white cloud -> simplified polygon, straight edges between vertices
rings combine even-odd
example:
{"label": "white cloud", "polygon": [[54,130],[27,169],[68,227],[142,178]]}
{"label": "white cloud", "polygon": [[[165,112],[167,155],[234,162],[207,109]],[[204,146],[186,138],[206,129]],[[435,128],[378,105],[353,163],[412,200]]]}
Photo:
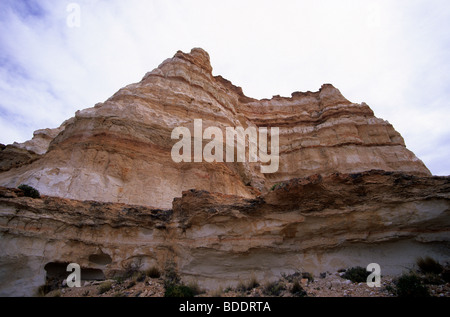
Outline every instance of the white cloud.
{"label": "white cloud", "polygon": [[31,138],[33,130],[57,126],[79,109],[90,107],[106,99],[123,86],[140,80],[144,75],[178,50],[189,51],[193,47],[202,47],[210,53],[214,71],[242,87],[247,95],[257,98],[266,98],[276,94],[288,96],[294,91],[317,91],[323,83],[332,83],[351,101],[368,103],[378,116],[388,120],[404,137],[408,147],[420,157],[435,174],[450,174],[448,163],[450,127],[446,122],[449,114],[450,75],[450,3],[445,0],[422,1],[416,0],[348,0],[270,1],[162,0],[158,1],[116,0],[73,1],[81,6],[81,28],[69,28],[66,23],[68,1],[27,1],[3,0],[0,5],[0,114],[0,143],[10,143]]}

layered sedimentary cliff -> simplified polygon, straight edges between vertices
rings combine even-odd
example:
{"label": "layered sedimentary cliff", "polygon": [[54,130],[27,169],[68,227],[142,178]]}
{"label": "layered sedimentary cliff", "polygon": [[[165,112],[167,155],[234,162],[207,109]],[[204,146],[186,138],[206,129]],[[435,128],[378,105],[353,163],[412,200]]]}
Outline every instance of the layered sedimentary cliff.
{"label": "layered sedimentary cliff", "polygon": [[272,191],[255,199],[191,190],[174,200],[172,209],[166,210],[112,203],[85,202],[49,197],[34,199],[21,197],[18,190],[0,189],[0,256],[1,277],[0,295],[30,295],[45,282],[45,277],[59,270],[64,274],[68,263],[80,263],[84,278],[101,278],[119,275],[131,266],[146,269],[155,266],[163,271],[168,262],[174,262],[183,278],[199,281],[201,285],[212,289],[233,285],[254,275],[261,281],[279,277],[281,273],[303,270],[316,274],[324,271],[359,265],[364,267],[371,263],[380,263],[383,274],[399,273],[413,264],[418,256],[429,255],[441,261],[450,260],[450,177],[419,177],[398,173],[373,171],[359,174],[334,174],[324,177],[317,175],[281,183]]}
{"label": "layered sedimentary cliff", "polygon": [[[179,52],[144,77],[141,82],[127,86],[106,101],[79,112],[56,129],[38,130],[31,141],[0,147],[0,193],[0,295],[32,295],[48,276],[64,274],[68,262],[81,264],[83,278],[102,278],[115,276],[131,267],[164,269],[168,262],[174,262],[182,277],[196,279],[204,286],[212,288],[224,287],[255,275],[262,280],[277,278],[280,273],[302,269],[313,273],[378,262],[385,274],[396,273],[413,264],[417,256],[430,255],[441,261],[450,260],[450,177],[432,177],[423,163],[407,149],[401,136],[388,122],[375,117],[368,105],[351,103],[332,85],[323,85],[318,92],[294,93],[289,98],[276,96],[271,99],[257,100],[245,96],[242,90],[220,76],[213,76],[208,54],[199,48],[187,53]],[[279,169],[274,173],[261,173],[261,162],[174,162],[170,153],[177,140],[172,139],[172,131],[179,126],[194,131],[195,119],[202,119],[203,128],[216,127],[225,134],[227,127],[279,128]],[[44,194],[41,199],[26,198],[16,187],[20,184],[29,184]]]}
{"label": "layered sedimentary cliff", "polygon": [[[170,208],[174,197],[179,197],[182,192],[192,188],[252,198],[281,181],[317,174],[326,175],[335,172],[351,173],[372,170],[399,171],[422,176],[431,174],[422,162],[406,148],[402,138],[387,121],[376,118],[367,104],[354,104],[343,97],[339,91],[331,85],[324,85],[318,92],[294,93],[288,98],[276,96],[269,100],[255,100],[244,95],[241,89],[219,76],[213,77],[208,54],[201,49],[193,49],[190,54],[179,52],[144,77],[141,82],[127,86],[103,103],[76,113],[75,117],[65,122],[59,129],[38,131],[32,141],[14,147],[15,152],[22,151],[26,157],[17,161],[16,153],[2,152],[3,162],[12,157],[13,163],[1,163],[0,185],[10,187],[25,183],[35,187],[44,194],[66,198],[135,204],[164,208]],[[194,119],[203,119],[203,129],[213,126],[223,130],[227,127],[278,127],[280,131],[280,159],[278,172],[271,174],[261,174],[260,163],[187,163],[174,163],[171,157],[171,150],[176,141],[170,138],[173,128],[184,126],[193,130]]]}

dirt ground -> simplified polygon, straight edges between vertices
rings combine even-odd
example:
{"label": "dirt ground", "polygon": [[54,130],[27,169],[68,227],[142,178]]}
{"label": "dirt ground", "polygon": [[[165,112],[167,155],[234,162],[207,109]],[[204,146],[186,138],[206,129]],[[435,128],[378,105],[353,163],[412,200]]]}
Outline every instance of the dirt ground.
{"label": "dirt ground", "polygon": [[[197,285],[189,285],[196,289],[199,297],[292,297],[296,296],[319,297],[394,297],[395,277],[387,276],[381,276],[381,287],[370,287],[365,283],[354,283],[342,277],[343,273],[332,273],[326,272],[317,277],[302,278],[302,276],[284,277],[274,284],[251,282],[253,284],[242,285],[235,288],[221,289],[206,291],[199,290]],[[62,287],[45,295],[49,297],[159,297],[165,296],[164,278],[153,278],[143,275],[136,275],[124,280],[118,279],[103,281],[85,281],[80,288],[75,288]],[[450,297],[450,283],[440,283],[440,285],[427,284],[426,286],[430,295],[436,297]],[[301,292],[294,292],[294,285],[297,280],[296,288],[300,285]]]}

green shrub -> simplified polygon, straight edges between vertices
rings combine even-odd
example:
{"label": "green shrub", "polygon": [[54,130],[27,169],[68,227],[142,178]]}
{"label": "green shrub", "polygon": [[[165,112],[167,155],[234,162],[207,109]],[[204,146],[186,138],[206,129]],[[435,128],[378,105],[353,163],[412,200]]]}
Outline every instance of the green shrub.
{"label": "green shrub", "polygon": [[292,294],[297,297],[306,297],[307,295],[307,293],[303,288],[298,281],[299,280],[296,280],[293,285],[291,291]]}
{"label": "green shrub", "polygon": [[353,267],[345,271],[345,272],[342,276],[343,278],[351,281],[354,283],[362,283],[367,282],[367,279],[370,274],[366,269],[358,266],[357,267]]}
{"label": "green shrub", "polygon": [[22,190],[23,194],[24,192],[25,197],[30,197],[36,199],[36,198],[40,198],[40,194],[39,191],[32,187],[28,185],[23,184],[19,186],[18,189]]}
{"label": "green shrub", "polygon": [[108,292],[112,287],[112,283],[110,281],[106,281],[106,282],[101,283],[98,288],[99,295],[100,294],[102,294]]}
{"label": "green shrub", "polygon": [[165,290],[164,297],[193,297],[201,292],[197,284],[192,283],[188,286],[184,285],[181,281],[181,279],[178,274],[176,270],[174,262],[168,262],[166,265],[163,277],[164,278],[163,282]]}
{"label": "green shrub", "polygon": [[399,278],[395,281],[395,294],[400,297],[430,297],[428,290],[425,285],[423,285],[419,277],[412,273],[404,274]]}
{"label": "green shrub", "polygon": [[427,274],[427,273],[440,274],[443,270],[443,266],[433,259],[434,258],[429,257],[423,258],[421,257],[417,259],[416,263],[422,273]]}
{"label": "green shrub", "polygon": [[286,288],[284,284],[282,282],[278,281],[279,282],[272,282],[265,285],[263,292],[265,295],[272,296],[280,296],[283,291],[287,289]]}
{"label": "green shrub", "polygon": [[173,285],[169,285],[165,290],[164,297],[194,297],[195,295],[195,291],[189,287],[181,284],[175,284]]}
{"label": "green shrub", "polygon": [[187,288],[188,287],[193,291],[194,295],[198,295],[204,293],[204,292],[200,287],[197,282],[192,281],[187,284]]}

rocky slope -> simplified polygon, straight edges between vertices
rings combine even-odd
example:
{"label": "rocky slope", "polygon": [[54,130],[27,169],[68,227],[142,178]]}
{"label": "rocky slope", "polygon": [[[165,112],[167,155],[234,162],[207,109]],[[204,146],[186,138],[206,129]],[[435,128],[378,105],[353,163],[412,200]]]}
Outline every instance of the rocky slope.
{"label": "rocky slope", "polygon": [[[220,76],[213,76],[208,53],[200,49],[194,49],[188,54],[179,52],[144,77],[141,82],[127,86],[106,101],[91,108],[80,111],[58,129],[37,131],[32,141],[13,145],[13,151],[2,150],[0,158],[0,186],[15,187],[22,183],[30,184],[44,194],[66,198],[144,205],[159,208],[170,208],[174,197],[179,197],[184,190],[195,189],[253,198],[279,182],[315,174],[327,175],[335,172],[352,173],[373,170],[398,171],[421,176],[431,175],[429,171],[417,157],[407,149],[401,136],[388,122],[375,117],[368,105],[351,103],[332,85],[324,85],[318,92],[294,93],[288,98],[276,96],[269,100],[257,100],[245,96],[241,89]],[[280,157],[279,170],[272,174],[261,174],[259,163],[209,163],[174,163],[170,156],[171,150],[176,141],[171,139],[171,131],[177,127],[189,127],[192,132],[194,119],[203,119],[203,129],[213,126],[225,131],[225,127],[280,127]]]}
{"label": "rocky slope", "polygon": [[450,260],[450,177],[422,177],[392,172],[373,171],[357,174],[334,174],[324,177],[317,175],[281,183],[272,191],[253,199],[195,190],[187,191],[173,201],[173,209],[166,210],[112,203],[86,202],[50,197],[35,199],[21,197],[21,191],[2,188],[0,192],[0,255],[1,279],[0,295],[32,295],[48,276],[66,273],[66,264],[74,262],[81,265],[83,278],[103,279],[120,275],[129,268],[147,269],[155,266],[162,272],[169,263],[174,263],[180,275],[187,281],[194,280],[207,289],[233,286],[254,276],[260,281],[268,281],[279,278],[281,273],[307,271],[316,274],[359,265],[365,267],[370,263],[379,263],[383,274],[397,274],[414,264],[417,257],[427,255],[443,262]]}

